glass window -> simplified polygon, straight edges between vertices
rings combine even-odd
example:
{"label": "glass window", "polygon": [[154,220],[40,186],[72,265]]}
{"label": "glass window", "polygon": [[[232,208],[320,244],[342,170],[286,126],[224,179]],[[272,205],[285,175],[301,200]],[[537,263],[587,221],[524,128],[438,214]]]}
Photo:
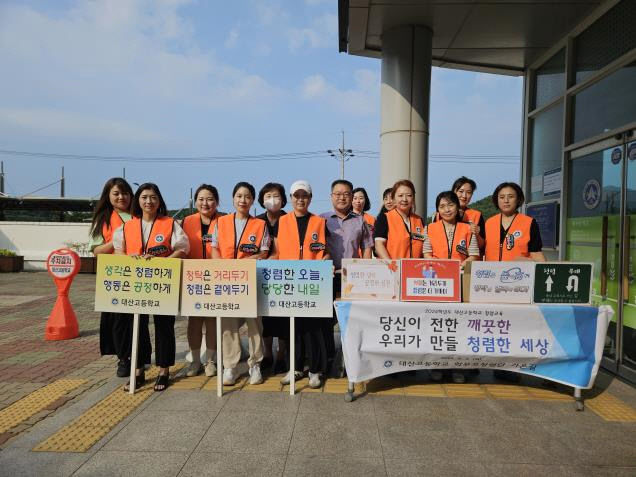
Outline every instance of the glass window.
{"label": "glass window", "polygon": [[565,49],[562,49],[540,67],[536,71],[535,98],[533,104],[533,109],[538,108],[564,93],[565,89]]}
{"label": "glass window", "polygon": [[573,100],[574,133],[573,142],[577,142],[627,124],[636,120],[636,65],[636,61],[577,94]]}
{"label": "glass window", "polygon": [[623,0],[599,19],[575,39],[575,67],[577,83],[583,80],[629,51],[636,45],[636,8],[633,0]]}
{"label": "glass window", "polygon": [[560,171],[556,171],[561,168],[563,127],[563,101],[530,119],[531,137],[528,177],[530,177],[530,194],[526,194],[530,202],[558,197],[561,187],[557,186],[559,191],[555,191],[555,181],[560,182]]}

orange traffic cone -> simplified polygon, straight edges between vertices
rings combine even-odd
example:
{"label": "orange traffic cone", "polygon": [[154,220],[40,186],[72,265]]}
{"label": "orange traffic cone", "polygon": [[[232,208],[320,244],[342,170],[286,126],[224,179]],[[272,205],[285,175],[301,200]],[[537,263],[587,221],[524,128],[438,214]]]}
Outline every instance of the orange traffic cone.
{"label": "orange traffic cone", "polygon": [[50,254],[47,260],[47,267],[49,272],[53,277],[58,290],[58,294],[55,304],[46,324],[45,333],[45,340],[63,340],[75,338],[79,336],[79,328],[77,318],[68,297],[68,293],[74,276],[78,273],[80,266],[80,258],[76,253],[68,249],[61,249],[55,251]]}

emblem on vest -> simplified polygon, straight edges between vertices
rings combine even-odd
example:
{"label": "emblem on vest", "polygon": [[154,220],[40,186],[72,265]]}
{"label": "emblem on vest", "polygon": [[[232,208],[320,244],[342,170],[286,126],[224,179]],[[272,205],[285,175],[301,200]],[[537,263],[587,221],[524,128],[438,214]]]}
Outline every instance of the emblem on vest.
{"label": "emblem on vest", "polygon": [[317,241],[318,239],[318,234],[314,232],[312,235],[312,240]]}
{"label": "emblem on vest", "polygon": [[522,236],[522,232],[519,230],[515,231],[514,231],[512,235],[516,238],[520,238]]}
{"label": "emblem on vest", "polygon": [[212,234],[206,234],[202,236],[202,241],[206,243],[211,242],[212,240]]}
{"label": "emblem on vest", "polygon": [[162,243],[164,240],[164,236],[161,234],[157,234],[155,237],[155,241],[158,243]]}
{"label": "emblem on vest", "polygon": [[250,235],[248,238],[250,242],[254,243],[256,240],[256,236],[254,235]]}

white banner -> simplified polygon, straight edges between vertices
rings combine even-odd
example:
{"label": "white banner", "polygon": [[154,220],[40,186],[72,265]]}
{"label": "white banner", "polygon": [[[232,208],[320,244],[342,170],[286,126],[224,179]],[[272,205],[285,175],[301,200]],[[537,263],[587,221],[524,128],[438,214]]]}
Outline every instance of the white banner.
{"label": "white banner", "polygon": [[502,369],[540,376],[547,379],[582,388],[590,388],[593,384],[601,359],[604,340],[612,313],[609,307],[572,306],[568,305],[525,305],[450,303],[402,303],[381,301],[357,302],[340,301],[335,303],[341,334],[341,338],[347,373],[350,381],[357,382],[392,373],[416,369]]}

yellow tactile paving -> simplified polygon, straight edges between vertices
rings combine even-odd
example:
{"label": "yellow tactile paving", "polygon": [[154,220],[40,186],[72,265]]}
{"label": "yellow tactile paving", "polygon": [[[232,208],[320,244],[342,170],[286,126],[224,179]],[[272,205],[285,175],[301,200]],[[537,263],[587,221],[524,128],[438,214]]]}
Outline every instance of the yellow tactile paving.
{"label": "yellow tactile paving", "polygon": [[[153,394],[154,380],[159,372],[156,367],[146,373],[146,384],[140,388],[132,395],[118,388],[105,398],[87,411],[34,448],[33,451],[60,452],[85,452],[89,449],[136,408]],[[183,364],[178,364],[170,370],[175,373],[184,366]]]}
{"label": "yellow tactile paving", "polygon": [[282,375],[280,376],[270,376],[264,379],[263,383],[257,385],[253,385],[247,384],[241,390],[251,392],[280,392],[283,387],[280,382]]}
{"label": "yellow tactile paving", "polygon": [[[322,393],[324,384],[319,388],[313,389],[309,387],[309,379],[306,377],[295,382],[295,393]],[[282,386],[282,391],[289,393],[289,385]]]}
{"label": "yellow tactile paving", "polygon": [[441,384],[405,384],[404,388],[404,392],[407,396],[430,397],[446,397],[446,394]]}
{"label": "yellow tactile paving", "polygon": [[523,386],[488,384],[490,385],[482,385],[486,392],[492,397],[496,399],[508,399],[527,400],[531,399],[531,396]]}
{"label": "yellow tactile paving", "polygon": [[442,386],[445,390],[448,397],[456,397],[479,398],[483,398],[487,397],[485,389],[481,386],[477,384],[472,384],[466,383],[464,384],[443,384]]}
{"label": "yellow tactile paving", "polygon": [[[242,376],[237,379],[235,384],[231,386],[225,385],[223,387],[223,392],[225,393],[235,391],[240,391],[247,382],[247,376]],[[202,390],[211,391],[216,391],[217,387],[217,376],[209,379],[202,388]]]}
{"label": "yellow tactile paving", "polygon": [[574,399],[572,394],[572,390],[570,389],[566,391],[560,391],[551,389],[547,389],[531,387],[524,387],[532,399],[543,400],[547,400],[570,401]]}
{"label": "yellow tactile paving", "polygon": [[60,379],[35,391],[0,411],[0,434],[7,431],[33,416],[44,409],[49,405],[86,382],[86,380],[76,379]]}
{"label": "yellow tactile paving", "polygon": [[616,397],[605,392],[591,399],[585,401],[587,407],[593,411],[603,419],[607,421],[622,422],[636,422],[636,410]]}
{"label": "yellow tactile paving", "polygon": [[192,377],[184,377],[186,376],[176,378],[171,384],[171,389],[184,390],[193,390],[202,389],[203,387],[211,378],[204,375]]}
{"label": "yellow tactile paving", "polygon": [[[342,394],[346,393],[348,390],[349,381],[345,378],[331,378],[326,381],[323,388],[325,393]],[[362,383],[356,383],[354,387],[354,393],[362,393],[364,389]]]}

